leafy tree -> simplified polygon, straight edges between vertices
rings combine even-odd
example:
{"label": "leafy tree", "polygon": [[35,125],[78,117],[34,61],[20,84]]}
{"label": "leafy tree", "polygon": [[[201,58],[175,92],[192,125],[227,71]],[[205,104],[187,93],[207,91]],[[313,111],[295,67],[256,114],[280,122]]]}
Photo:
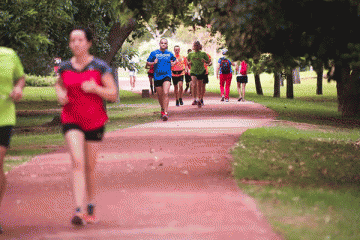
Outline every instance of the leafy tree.
{"label": "leafy tree", "polygon": [[241,58],[243,54],[249,56],[264,53],[270,53],[287,69],[295,67],[294,59],[305,56],[309,59],[315,57],[325,62],[334,61],[335,69],[332,78],[337,81],[339,108],[344,116],[360,115],[360,85],[359,81],[360,71],[360,41],[358,31],[360,20],[359,10],[360,4],[357,0],[262,0],[255,1],[251,0],[238,1],[230,0],[204,0],[202,3],[207,12],[203,17],[211,22],[214,31],[218,31],[222,33],[230,50],[229,54],[236,58]]}

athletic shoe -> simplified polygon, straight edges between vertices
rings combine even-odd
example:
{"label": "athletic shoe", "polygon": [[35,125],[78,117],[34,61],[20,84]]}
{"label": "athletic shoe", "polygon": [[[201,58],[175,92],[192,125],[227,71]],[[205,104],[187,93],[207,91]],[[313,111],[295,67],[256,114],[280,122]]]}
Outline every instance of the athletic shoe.
{"label": "athletic shoe", "polygon": [[194,100],[192,104],[193,105],[197,105],[198,104],[196,100]]}
{"label": "athletic shoe", "polygon": [[94,214],[94,210],[95,206],[92,204],[88,204],[87,207],[87,213],[88,214],[84,215],[84,220],[87,222],[85,223],[93,224],[98,223],[98,220]]}
{"label": "athletic shoe", "polygon": [[202,98],[200,101],[200,102],[203,106],[204,104],[204,102]]}
{"label": "athletic shoe", "polygon": [[179,100],[176,100],[176,106],[180,106]]}
{"label": "athletic shoe", "polygon": [[225,97],[223,97],[222,96],[221,101],[224,101],[225,99]]}
{"label": "athletic shoe", "polygon": [[226,102],[229,102],[229,99],[225,99]]}
{"label": "athletic shoe", "polygon": [[183,105],[183,101],[182,98],[179,98],[179,101],[180,105]]}
{"label": "athletic shoe", "polygon": [[168,114],[164,114],[162,119],[164,120],[162,121],[167,121],[168,119]]}
{"label": "athletic shoe", "polygon": [[200,101],[198,101],[197,104],[198,108],[201,108],[202,105]]}
{"label": "athletic shoe", "polygon": [[238,100],[240,102],[242,100],[241,96]]}
{"label": "athletic shoe", "polygon": [[160,119],[163,119],[163,117],[165,114],[164,110],[163,112],[162,110],[161,113]]}
{"label": "athletic shoe", "polygon": [[80,212],[75,212],[73,218],[71,219],[71,223],[74,225],[81,226],[85,226],[86,224],[86,222],[84,218],[84,215],[79,213]]}
{"label": "athletic shoe", "polygon": [[87,224],[95,224],[99,222],[99,221],[96,217],[95,215],[85,215],[84,217],[84,221],[85,220]]}

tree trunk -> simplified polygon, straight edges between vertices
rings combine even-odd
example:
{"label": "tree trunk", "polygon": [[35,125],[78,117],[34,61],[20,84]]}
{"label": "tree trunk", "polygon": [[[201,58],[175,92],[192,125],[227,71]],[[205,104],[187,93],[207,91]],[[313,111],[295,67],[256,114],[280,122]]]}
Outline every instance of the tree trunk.
{"label": "tree trunk", "polygon": [[322,95],[323,93],[322,89],[323,87],[322,88],[323,78],[323,69],[321,66],[321,69],[316,70],[317,78],[317,85],[316,94],[318,95]]}
{"label": "tree trunk", "polygon": [[274,93],[273,97],[281,98],[280,97],[280,76],[281,74],[277,72],[275,72],[274,75]]}
{"label": "tree trunk", "polygon": [[292,70],[286,70],[286,83],[287,81],[286,90],[286,98],[291,99],[295,98],[294,97],[293,86],[294,83],[293,82],[293,74]]}
{"label": "tree trunk", "polygon": [[360,73],[360,68],[354,68],[350,76],[351,69],[349,65],[345,65],[335,64],[335,70],[334,79],[337,80],[338,104],[338,110],[342,112],[342,117],[352,117],[360,115],[360,85],[359,81]]}
{"label": "tree trunk", "polygon": [[120,23],[119,22],[114,24],[111,28],[109,33],[108,42],[110,46],[110,51],[104,56],[104,60],[110,65],[112,65],[112,62],[115,56],[119,50],[122,46],[124,42],[134,29],[135,29],[136,25],[136,21],[134,18],[130,18],[132,19],[129,19],[128,23],[124,25],[120,25]]}
{"label": "tree trunk", "polygon": [[316,94],[318,95],[322,95],[323,93],[322,89],[323,75],[323,69],[324,65],[322,59],[321,61],[320,59],[313,62],[315,73],[316,71],[317,77],[317,85]]}
{"label": "tree trunk", "polygon": [[257,95],[263,95],[262,87],[261,84],[260,80],[260,76],[259,74],[255,74],[255,82]]}

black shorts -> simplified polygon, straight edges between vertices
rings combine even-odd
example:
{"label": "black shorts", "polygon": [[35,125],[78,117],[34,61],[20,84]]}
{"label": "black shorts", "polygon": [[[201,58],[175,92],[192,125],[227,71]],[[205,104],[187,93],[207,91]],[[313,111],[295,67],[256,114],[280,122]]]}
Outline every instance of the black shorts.
{"label": "black shorts", "polygon": [[205,74],[203,80],[203,84],[208,84],[209,82],[208,74]]}
{"label": "black shorts", "polygon": [[205,76],[206,71],[205,71],[201,74],[197,74],[191,73],[191,76],[195,76],[198,80],[202,80],[206,77]]}
{"label": "black shorts", "polygon": [[237,76],[236,78],[238,83],[248,83],[248,77],[246,76]]}
{"label": "black shorts", "polygon": [[171,82],[171,78],[169,77],[165,77],[164,79],[160,80],[154,80],[154,83],[155,87],[162,87],[164,82],[167,81]]}
{"label": "black shorts", "polygon": [[181,76],[175,77],[173,76],[172,78],[174,86],[175,85],[177,85],[180,81],[183,82],[184,75],[183,77],[183,75]]}
{"label": "black shorts", "polygon": [[189,74],[185,74],[185,79],[186,83],[190,83],[191,81],[191,76]]}
{"label": "black shorts", "polygon": [[77,129],[81,131],[85,134],[85,140],[90,141],[100,141],[103,139],[105,128],[104,126],[97,129],[88,131],[84,131],[79,125],[69,123],[71,124],[64,124],[63,127],[63,134],[70,130]]}
{"label": "black shorts", "polygon": [[154,76],[154,74],[152,73],[148,73],[148,77],[151,78],[155,77]]}
{"label": "black shorts", "polygon": [[10,146],[10,140],[12,132],[13,126],[2,126],[4,127],[0,127],[0,146],[7,148]]}

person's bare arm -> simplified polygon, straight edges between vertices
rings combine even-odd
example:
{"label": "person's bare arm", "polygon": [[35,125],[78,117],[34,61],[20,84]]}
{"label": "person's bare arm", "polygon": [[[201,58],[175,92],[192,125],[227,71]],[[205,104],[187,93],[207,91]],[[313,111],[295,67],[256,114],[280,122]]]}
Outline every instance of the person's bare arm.
{"label": "person's bare arm", "polygon": [[58,103],[59,101],[60,105],[66,105],[69,101],[67,96],[67,92],[64,86],[63,85],[62,78],[59,76],[56,83],[55,82],[55,87]]}
{"label": "person's bare arm", "polygon": [[11,99],[15,102],[20,101],[23,95],[23,90],[25,86],[25,76],[23,76],[16,81],[11,93],[9,95]]}
{"label": "person's bare arm", "polygon": [[148,67],[149,66],[152,66],[158,63],[158,59],[157,58],[153,61],[155,62],[147,62]]}
{"label": "person's bare arm", "polygon": [[219,76],[220,64],[219,63],[217,67],[216,71],[217,69],[216,74],[218,80],[219,78]]}
{"label": "person's bare arm", "polygon": [[117,94],[116,87],[113,76],[112,74],[108,72],[103,75],[101,79],[103,86],[101,86],[97,85],[94,79],[82,83],[82,87],[81,85],[82,90],[88,93],[93,93],[108,101],[115,102],[117,99]]}

